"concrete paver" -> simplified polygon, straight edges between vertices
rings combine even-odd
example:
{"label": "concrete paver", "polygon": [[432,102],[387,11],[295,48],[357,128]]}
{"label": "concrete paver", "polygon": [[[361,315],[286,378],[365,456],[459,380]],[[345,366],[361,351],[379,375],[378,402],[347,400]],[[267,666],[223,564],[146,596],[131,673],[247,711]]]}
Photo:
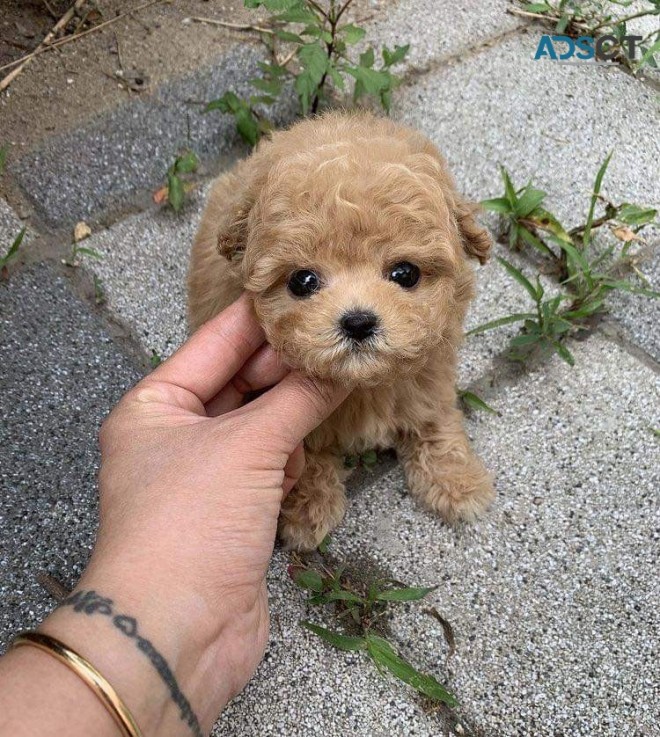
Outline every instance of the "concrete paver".
{"label": "concrete paver", "polygon": [[410,43],[410,49],[405,61],[404,67],[424,68],[438,60],[452,55],[464,53],[466,49],[477,46],[490,38],[514,29],[522,24],[521,19],[506,12],[510,4],[507,0],[489,0],[457,4],[449,0],[436,0],[432,3],[420,3],[413,0],[401,0],[392,8],[378,14],[369,26],[368,40],[376,45],[385,44],[389,47]]}
{"label": "concrete paver", "polygon": [[96,482],[98,455],[96,438],[100,422],[124,391],[139,378],[139,370],[117,348],[97,318],[90,314],[88,306],[72,294],[64,278],[48,265],[36,265],[0,283],[0,483],[0,641],[4,646],[17,631],[35,626],[54,604],[35,581],[35,575],[41,568],[63,577],[70,586],[82,571],[93,542],[97,519]]}
{"label": "concrete paver", "polygon": [[[654,575],[659,552],[657,536],[660,447],[649,426],[658,422],[659,375],[610,342],[595,336],[575,347],[577,367],[572,369],[556,358],[544,369],[497,390],[494,400],[503,416],[472,415],[467,426],[476,446],[495,475],[498,497],[492,510],[477,525],[451,529],[410,499],[399,467],[368,480],[352,491],[346,520],[333,537],[330,552],[340,560],[374,567],[407,584],[440,585],[427,599],[455,627],[456,653],[444,667],[448,649],[439,626],[417,605],[403,607],[390,624],[403,654],[448,682],[463,705],[457,715],[467,734],[543,737],[563,733],[583,737],[657,733],[656,667],[651,654],[660,631],[660,597]],[[316,734],[436,735],[442,732],[439,716],[424,712],[416,697],[404,687],[379,678],[356,654],[338,653],[299,629],[298,620],[306,618],[329,625],[313,608],[306,612],[299,592],[286,580],[285,561],[278,555],[269,579],[274,612],[270,652],[258,675],[217,724],[215,735]]]}
{"label": "concrete paver", "polygon": [[[581,223],[586,217],[596,172],[610,151],[614,152],[601,192],[615,203],[627,202],[656,207],[660,205],[660,135],[656,135],[659,108],[657,94],[649,87],[616,69],[606,69],[599,65],[568,65],[532,60],[538,35],[530,32],[507,40],[456,65],[438,68],[399,92],[394,101],[394,116],[428,134],[444,153],[463,193],[477,200],[500,195],[503,190],[498,167],[503,164],[511,173],[515,184],[521,187],[529,180],[548,193],[547,204],[569,228]],[[613,314],[622,316],[625,325],[632,326],[631,337],[637,341],[642,330],[644,347],[657,360],[660,356],[659,302],[633,296],[620,302],[621,308]],[[644,269],[652,277],[658,274],[658,231],[649,234],[653,261]]]}

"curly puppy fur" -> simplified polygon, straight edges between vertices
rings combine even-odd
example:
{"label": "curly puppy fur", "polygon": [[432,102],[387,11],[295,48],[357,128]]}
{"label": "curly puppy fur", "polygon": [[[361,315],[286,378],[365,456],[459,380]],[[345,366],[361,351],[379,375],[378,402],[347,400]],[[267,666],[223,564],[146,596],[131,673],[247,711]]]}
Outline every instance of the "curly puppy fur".
{"label": "curly puppy fur", "polygon": [[[289,365],[311,375],[333,379],[355,387],[346,402],[305,441],[306,471],[283,505],[279,533],[289,548],[312,549],[341,521],[345,511],[343,455],[377,447],[395,447],[402,461],[411,493],[449,522],[473,519],[487,507],[494,495],[491,478],[469,445],[456,399],[455,371],[465,312],[473,294],[473,272],[468,258],[486,262],[492,241],[474,219],[474,209],[457,192],[441,155],[422,134],[369,114],[334,113],[300,123],[262,143],[258,150],[216,181],[192,250],[189,278],[189,323],[193,331],[247,290],[269,341]],[[350,310],[370,311],[379,318],[378,332],[359,346],[341,334],[339,321]],[[298,269],[312,269],[321,277],[322,289],[307,298],[295,298],[286,287],[289,276]],[[386,278],[393,265],[406,260],[419,266],[422,279],[409,290]]]}

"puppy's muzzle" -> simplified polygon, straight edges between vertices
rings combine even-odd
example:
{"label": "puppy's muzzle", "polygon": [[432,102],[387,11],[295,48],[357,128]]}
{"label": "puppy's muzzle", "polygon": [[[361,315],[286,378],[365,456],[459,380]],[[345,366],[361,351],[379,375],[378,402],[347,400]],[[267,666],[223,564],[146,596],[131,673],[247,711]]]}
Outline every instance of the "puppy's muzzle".
{"label": "puppy's muzzle", "polygon": [[360,310],[353,310],[344,314],[340,320],[340,327],[342,332],[345,337],[357,342],[361,342],[366,340],[376,334],[379,328],[379,318],[373,312]]}

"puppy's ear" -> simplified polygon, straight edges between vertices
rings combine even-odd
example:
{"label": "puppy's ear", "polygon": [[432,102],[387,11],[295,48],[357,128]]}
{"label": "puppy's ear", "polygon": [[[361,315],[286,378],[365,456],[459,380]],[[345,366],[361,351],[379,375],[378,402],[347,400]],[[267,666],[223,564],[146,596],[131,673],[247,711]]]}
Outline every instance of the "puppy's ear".
{"label": "puppy's ear", "polygon": [[253,203],[249,197],[243,197],[227,205],[225,215],[217,234],[216,246],[218,253],[230,261],[237,261],[241,260],[244,252],[247,238],[247,227],[249,214]]}
{"label": "puppy's ear", "polygon": [[464,249],[468,255],[478,259],[481,264],[485,264],[489,257],[492,244],[492,239],[487,229],[480,226],[476,220],[475,215],[480,210],[478,206],[467,202],[457,195],[454,207],[454,214],[462,240]]}

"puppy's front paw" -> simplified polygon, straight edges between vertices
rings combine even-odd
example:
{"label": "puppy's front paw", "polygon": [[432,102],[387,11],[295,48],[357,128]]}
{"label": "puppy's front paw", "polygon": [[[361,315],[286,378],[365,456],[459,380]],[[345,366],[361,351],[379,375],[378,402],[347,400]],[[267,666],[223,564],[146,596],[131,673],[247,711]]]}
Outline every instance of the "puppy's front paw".
{"label": "puppy's front paw", "polygon": [[311,498],[303,498],[297,497],[295,488],[285,501],[282,509],[278,527],[279,535],[286,548],[303,551],[316,549],[327,534],[337,526],[343,518],[345,511],[345,498],[342,488],[340,493],[328,494],[320,494]]}
{"label": "puppy's front paw", "polygon": [[479,458],[472,453],[462,458],[455,458],[430,452],[418,454],[405,464],[408,483],[412,494],[450,523],[461,521],[474,521],[488,508],[495,496],[492,479]]}

